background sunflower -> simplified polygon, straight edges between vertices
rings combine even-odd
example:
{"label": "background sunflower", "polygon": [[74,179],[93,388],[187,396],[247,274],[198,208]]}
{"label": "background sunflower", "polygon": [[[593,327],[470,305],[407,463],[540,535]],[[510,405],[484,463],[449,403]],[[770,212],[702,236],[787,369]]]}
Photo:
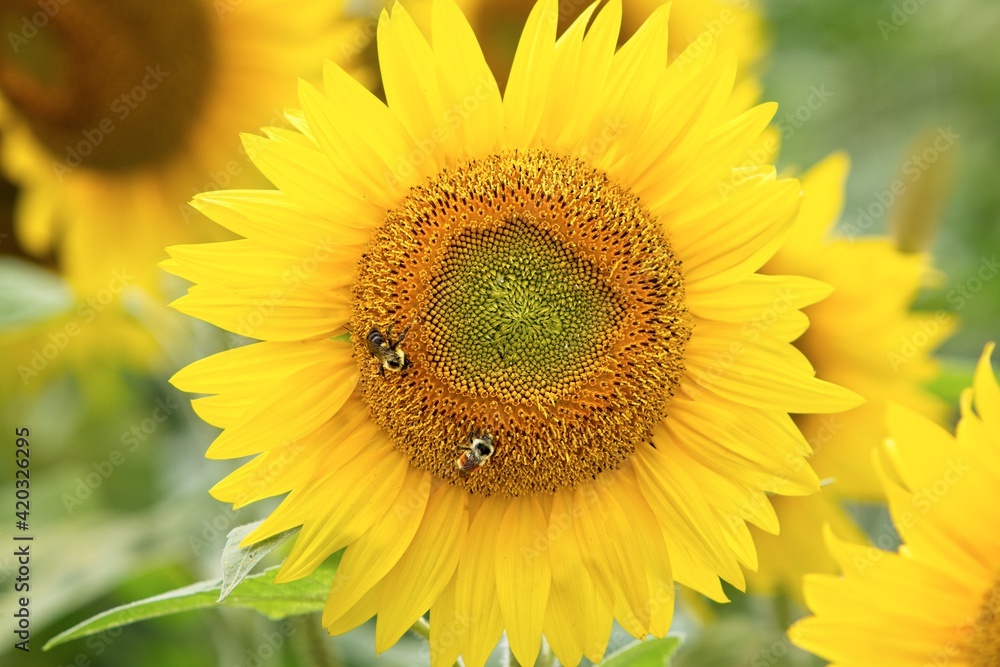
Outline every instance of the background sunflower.
{"label": "background sunflower", "polygon": [[294,98],[295,77],[315,75],[318,59],[336,57],[338,9],[326,3],[305,0],[291,4],[260,0],[214,3],[204,0],[183,0],[164,12],[146,4],[91,0],[62,7],[59,3],[35,16],[32,3],[7,3],[0,17],[10,36],[0,61],[0,124],[3,170],[21,189],[14,211],[14,231],[20,246],[33,256],[57,255],[62,270],[80,290],[102,285],[111,269],[123,269],[135,275],[137,284],[149,288],[158,280],[154,266],[166,244],[213,233],[186,206],[186,200],[198,192],[256,180],[234,137],[241,131],[280,121],[281,107]]}
{"label": "background sunflower", "polygon": [[875,664],[922,665],[939,661],[970,667],[990,667],[1000,658],[1000,535],[986,527],[1000,523],[1000,453],[996,446],[1000,428],[1000,390],[989,358],[995,345],[987,345],[975,374],[974,386],[961,394],[961,416],[954,436],[919,414],[894,404],[886,414],[890,434],[883,455],[875,458],[875,467],[886,489],[894,526],[904,541],[897,554],[851,543],[826,530],[827,545],[843,572],[842,576],[808,575],[805,584],[806,600],[814,615],[791,628],[788,635],[796,644],[847,667]]}

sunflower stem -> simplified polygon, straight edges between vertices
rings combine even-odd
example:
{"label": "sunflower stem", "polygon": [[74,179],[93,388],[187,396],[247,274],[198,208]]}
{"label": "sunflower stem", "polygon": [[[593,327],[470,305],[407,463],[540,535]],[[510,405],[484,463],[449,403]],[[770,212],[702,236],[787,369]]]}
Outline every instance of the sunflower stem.
{"label": "sunflower stem", "polygon": [[342,667],[343,663],[333,651],[328,640],[328,636],[322,629],[320,614],[310,614],[299,617],[298,622],[300,633],[299,647],[306,664],[312,667]]}
{"label": "sunflower stem", "polygon": [[786,631],[793,621],[793,614],[791,608],[790,601],[784,587],[780,587],[775,592],[773,599],[773,608],[776,622],[782,631]]}
{"label": "sunflower stem", "polygon": [[421,617],[411,626],[410,630],[429,642],[430,636],[430,628],[429,623],[425,618]]}
{"label": "sunflower stem", "polygon": [[555,663],[555,658],[550,646],[548,645],[543,636],[541,647],[540,654],[536,663],[536,667],[554,667]]}
{"label": "sunflower stem", "polygon": [[521,667],[517,659],[514,655],[508,643],[504,661],[502,664],[506,667]]}

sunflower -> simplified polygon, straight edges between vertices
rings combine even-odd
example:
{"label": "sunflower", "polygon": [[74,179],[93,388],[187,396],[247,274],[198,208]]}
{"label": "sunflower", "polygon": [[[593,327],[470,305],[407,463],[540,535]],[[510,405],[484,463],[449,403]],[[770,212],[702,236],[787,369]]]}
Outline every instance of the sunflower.
{"label": "sunflower", "polygon": [[830,297],[805,309],[811,326],[795,344],[816,369],[818,376],[856,391],[867,400],[867,404],[838,415],[799,415],[795,420],[815,451],[810,461],[820,478],[831,481],[820,495],[807,498],[776,498],[774,504],[782,529],[780,537],[753,531],[762,556],[760,570],[749,578],[751,588],[762,591],[780,590],[800,598],[802,576],[809,572],[836,572],[836,564],[822,546],[822,526],[830,522],[843,537],[864,539],[840,506],[842,500],[869,502],[883,499],[880,482],[865,463],[884,435],[884,412],[887,401],[896,401],[942,423],[948,407],[922,387],[938,373],[938,364],[928,356],[953,327],[952,318],[941,313],[912,313],[909,307],[932,272],[928,255],[901,253],[891,239],[883,237],[846,238],[834,231],[841,214],[848,159],[837,153],[814,167],[803,177],[803,205],[785,243],[763,269],[763,273],[804,275],[830,284],[835,290]]}
{"label": "sunflower", "polygon": [[[770,103],[732,117],[726,110],[737,67],[732,53],[667,62],[668,7],[662,7],[616,52],[622,3],[590,6],[557,41],[557,4],[544,0],[530,12],[502,98],[471,27],[452,0],[440,0],[433,7],[432,46],[399,4],[378,22],[379,57],[388,103],[383,103],[335,64],[326,64],[324,91],[301,84],[298,132],[277,130],[244,138],[253,161],[279,189],[207,193],[194,205],[244,240],[172,248],[165,268],[197,284],[174,304],[179,310],[260,342],[221,353],[181,370],[172,380],[182,390],[208,395],[192,402],[200,416],[224,430],[207,451],[209,459],[255,457],[213,488],[215,498],[240,506],[279,494],[288,494],[244,544],[302,526],[277,581],[303,578],[334,551],[344,550],[322,622],[332,634],[347,631],[377,615],[376,649],[385,650],[430,609],[432,664],[451,664],[460,653],[469,665],[482,665],[505,629],[516,659],[531,665],[545,636],[562,663],[602,658],[614,618],[633,636],[664,636],[671,623],[675,580],[722,601],[721,578],[740,588],[757,560],[746,522],[777,531],[767,493],[808,494],[820,483],[805,460],[810,448],[787,413],[838,412],[859,404],[854,393],[818,379],[792,343],[808,324],[799,310],[830,291],[814,279],[756,274],[781,243],[800,204],[798,181],[776,178],[772,166],[743,170],[730,191],[720,187],[775,113]],[[758,317],[784,289],[792,294],[792,307],[765,325]]]}
{"label": "sunflower", "polygon": [[[989,361],[994,345],[987,345],[976,371],[973,388],[962,393],[960,418],[955,437],[922,415],[898,405],[889,408],[887,421],[891,436],[885,443],[891,470],[876,458],[876,468],[888,496],[893,522],[905,544],[895,553],[844,542],[828,530],[827,543],[845,576],[811,575],[805,580],[805,598],[814,615],[789,629],[793,642],[844,667],[878,665],[910,666],[939,665],[994,667],[1000,663],[1000,533],[996,529],[1000,522],[1000,391]],[[888,528],[882,538],[892,539]]]}
{"label": "sunflower", "polygon": [[144,286],[153,283],[164,244],[200,240],[212,226],[190,214],[186,201],[197,192],[231,186],[253,170],[241,155],[235,133],[279,120],[282,106],[295,100],[294,78],[309,71],[322,57],[334,55],[336,4],[317,0],[178,0],[171,2],[92,0],[41,3],[17,0],[0,5],[0,24],[6,37],[0,53],[0,130],[3,140],[0,164],[22,189],[15,220],[19,242],[35,257],[58,252],[63,273],[84,292],[101,288],[112,270],[125,270]]}

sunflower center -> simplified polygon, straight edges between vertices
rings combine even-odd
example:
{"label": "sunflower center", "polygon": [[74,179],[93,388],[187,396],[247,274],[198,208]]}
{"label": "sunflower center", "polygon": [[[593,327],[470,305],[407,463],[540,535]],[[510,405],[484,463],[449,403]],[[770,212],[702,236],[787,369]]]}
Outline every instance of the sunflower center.
{"label": "sunflower center", "polygon": [[450,241],[442,254],[439,271],[431,281],[425,322],[430,362],[453,389],[464,394],[486,396],[501,389],[528,401],[551,401],[585,378],[607,348],[625,309],[593,263],[575,253],[528,214],[504,221],[492,228],[467,228]]}
{"label": "sunflower center", "polygon": [[161,161],[182,148],[207,96],[214,57],[209,4],[198,0],[175,0],[165,3],[142,0],[78,0],[40,4],[31,0],[9,0],[0,7],[0,29],[6,37],[0,51],[0,91],[25,120],[37,140],[54,155],[53,167],[123,170]]}
{"label": "sunflower center", "polygon": [[[680,266],[665,235],[635,195],[577,159],[540,151],[502,153],[444,170],[390,211],[360,263],[354,289],[354,345],[362,371],[361,387],[374,417],[415,465],[483,495],[547,492],[591,480],[603,471],[619,468],[662,417],[684,369],[683,354],[690,333]],[[407,336],[398,345],[409,365],[400,372],[386,371],[365,339],[373,329],[387,335],[390,328]],[[486,461],[468,463],[470,442],[486,433],[495,448]],[[386,338],[395,345],[397,333]]]}
{"label": "sunflower center", "polygon": [[968,648],[970,654],[969,667],[1000,667],[1000,577],[986,594],[975,623],[973,636]]}

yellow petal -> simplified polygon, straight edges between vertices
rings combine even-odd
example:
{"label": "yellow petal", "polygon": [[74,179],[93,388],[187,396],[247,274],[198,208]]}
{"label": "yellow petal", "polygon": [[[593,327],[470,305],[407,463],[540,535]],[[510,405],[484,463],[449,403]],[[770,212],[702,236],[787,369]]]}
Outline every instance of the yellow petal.
{"label": "yellow petal", "polygon": [[1000,437],[1000,389],[990,362],[990,358],[995,347],[994,343],[989,343],[985,347],[977,365],[974,380],[974,391],[976,408],[984,423],[988,425],[995,437]]}
{"label": "yellow petal", "polygon": [[408,471],[395,505],[362,536],[345,550],[338,568],[324,612],[323,625],[328,626],[348,611],[392,569],[409,546],[423,518],[430,492],[430,475],[411,467]]}
{"label": "yellow petal", "polygon": [[295,341],[330,337],[350,320],[352,313],[349,289],[323,289],[303,283],[283,285],[264,282],[234,284],[222,284],[192,287],[188,294],[174,301],[171,306],[179,311],[245,337],[274,341]]}
{"label": "yellow petal", "polygon": [[[661,5],[613,56],[602,101],[594,117],[595,122],[605,126],[610,122],[615,128],[613,141],[607,142],[604,150],[598,153],[591,153],[590,158],[596,166],[606,169],[625,183],[633,183],[637,171],[633,168],[635,156],[647,154],[648,145],[640,151],[637,147],[640,141],[649,135],[648,129],[659,106],[655,101],[667,97],[661,92],[666,70],[669,5]],[[596,135],[597,127],[590,131]]]}
{"label": "yellow petal", "polygon": [[287,493],[316,479],[354,458],[372,439],[375,429],[369,419],[367,407],[356,393],[344,405],[341,418],[329,421],[312,433],[294,441],[266,451],[210,489],[210,494],[218,500],[233,503],[234,509],[264,498]]}
{"label": "yellow petal", "polygon": [[752,340],[742,334],[739,328],[730,325],[715,324],[697,327],[689,342],[685,355],[688,366],[688,377],[703,388],[717,395],[742,404],[764,410],[779,410],[794,413],[816,413],[839,412],[859,406],[864,400],[853,392],[813,377],[810,366],[804,356],[790,344],[772,340],[765,336]]}
{"label": "yellow petal", "polygon": [[430,628],[429,647],[430,667],[451,667],[456,661],[461,651],[461,642],[468,627],[469,623],[468,619],[457,615],[455,605],[455,579],[453,576],[448,584],[431,605],[430,614]]}
{"label": "yellow petal", "polygon": [[685,278],[692,290],[704,292],[743,280],[769,260],[781,244],[794,218],[798,205],[799,183],[794,180],[782,180],[748,189],[726,200],[716,209],[703,216],[686,221],[672,221],[669,225],[673,244],[685,263]]}
{"label": "yellow petal", "polygon": [[674,580],[671,560],[656,516],[640,491],[631,468],[626,468],[613,477],[614,483],[604,487],[604,493],[609,497],[617,499],[628,516],[639,547],[648,586],[646,605],[650,615],[649,632],[656,637],[663,638],[670,629],[674,607]]}
{"label": "yellow petal", "polygon": [[507,142],[510,147],[525,148],[535,145],[536,136],[540,129],[544,106],[538,102],[548,89],[553,70],[555,54],[555,42],[559,12],[557,0],[539,0],[530,13],[518,44],[504,96],[503,103]]}
{"label": "yellow petal", "polygon": [[814,252],[825,239],[831,227],[839,221],[843,207],[845,184],[850,165],[848,157],[842,153],[834,153],[810,169],[802,178],[803,202],[795,222],[779,255],[800,256]]}
{"label": "yellow petal", "polygon": [[387,100],[390,108],[421,149],[412,157],[422,161],[418,164],[408,156],[405,163],[394,165],[397,176],[403,182],[421,173],[427,174],[436,173],[444,164],[443,157],[456,149],[456,140],[450,127],[442,126],[445,109],[439,92],[433,50],[403,6],[397,3],[393,6],[391,20],[384,10],[379,20],[377,36],[380,69]]}
{"label": "yellow petal", "polygon": [[310,257],[320,249],[360,245],[368,241],[371,228],[381,220],[364,221],[363,216],[367,211],[359,211],[357,215],[331,220],[312,214],[280,191],[252,190],[230,190],[205,193],[196,196],[191,205],[216,222],[239,235],[253,239],[276,250],[298,257]]}
{"label": "yellow petal", "polygon": [[797,310],[822,300],[833,292],[833,288],[826,283],[806,277],[764,275],[754,273],[742,282],[713,290],[687,289],[685,298],[692,313],[702,318],[728,322],[745,323],[744,331],[759,335],[766,331],[774,335],[774,328],[782,318],[795,314]]}
{"label": "yellow petal", "polygon": [[[572,75],[572,85],[565,102],[547,105],[548,109],[560,111],[562,126],[549,129],[549,133],[558,138],[558,145],[575,146],[571,153],[585,157],[606,150],[606,144],[622,129],[606,119],[597,125],[593,119],[599,108],[597,101],[603,97],[620,30],[622,11],[621,0],[612,0],[600,11],[584,37],[579,57],[579,67]],[[589,21],[589,10],[576,19],[586,25]]]}
{"label": "yellow petal", "polygon": [[[375,485],[384,469],[378,466],[380,457],[386,457],[392,454],[391,446],[385,436],[370,424],[363,422],[360,427],[344,434],[344,440],[333,446],[329,443],[324,443],[329,450],[344,456],[331,456],[322,470],[312,481],[297,486],[262,523],[243,540],[243,547],[271,537],[281,532],[301,525],[312,524],[311,532],[326,529],[326,521],[313,519],[326,516],[338,510],[327,505],[327,496],[342,497],[353,492],[344,480],[351,479],[368,479]],[[329,427],[324,427],[324,436],[334,430]]]}
{"label": "yellow petal", "polygon": [[545,631],[555,653],[564,664],[574,664],[573,658],[581,651],[593,662],[598,663],[605,653],[613,623],[613,613],[611,599],[603,595],[595,584],[591,574],[581,555],[574,528],[574,500],[572,491],[563,490],[555,494],[549,518],[549,558],[551,563],[552,581],[549,604],[546,610]]}
{"label": "yellow petal", "polygon": [[254,164],[276,187],[309,212],[324,219],[341,222],[350,226],[369,227],[376,225],[383,219],[386,210],[367,200],[343,179],[336,168],[320,150],[307,148],[294,142],[269,139],[253,135],[243,135],[242,139],[247,152]]}
{"label": "yellow petal", "polygon": [[281,289],[303,285],[320,289],[344,287],[350,284],[353,278],[351,270],[363,253],[363,246],[349,247],[338,245],[314,248],[310,256],[296,257],[275,250],[254,240],[245,239],[234,241],[173,246],[167,249],[175,263],[170,272],[185,279],[202,285],[213,284],[228,284],[236,286],[258,282],[267,282]]}
{"label": "yellow petal", "polygon": [[[587,77],[589,73],[582,70],[580,61],[582,53],[584,33],[597,6],[596,2],[587,7],[573,22],[569,28],[560,36],[556,44],[551,87],[546,93],[546,97],[553,102],[545,104],[545,113],[541,122],[542,132],[544,136],[554,139],[561,137],[570,120],[589,115],[596,108],[591,99],[581,100],[577,97],[580,86],[579,79]],[[569,144],[572,140],[559,140],[559,145]]]}
{"label": "yellow petal", "polygon": [[502,519],[495,557],[498,598],[512,652],[521,664],[533,664],[541,647],[542,629],[551,582],[551,570],[547,548],[547,521],[537,499],[529,496],[511,500]]}
{"label": "yellow petal", "polygon": [[[391,170],[397,159],[408,154],[409,146],[401,140],[394,146],[386,147],[377,136],[381,134],[391,135],[396,128],[392,125],[381,127],[377,124],[378,114],[363,119],[352,117],[345,100],[339,100],[340,106],[335,108],[333,103],[307,82],[300,80],[299,89],[300,103],[318,144],[346,182],[364,197],[381,208],[392,209],[402,197],[395,189],[395,179],[391,174]],[[384,155],[380,155],[374,144],[382,146]]]}
{"label": "yellow petal", "polygon": [[258,401],[247,419],[226,429],[211,445],[205,455],[210,458],[233,458],[257,453],[296,439],[311,432],[338,412],[354,390],[358,380],[358,370],[351,364],[334,365],[318,364],[295,372]]}
{"label": "yellow petal", "polygon": [[618,502],[600,488],[601,484],[581,485],[575,490],[574,505],[576,512],[576,534],[580,551],[603,595],[612,599],[616,619],[623,628],[638,639],[644,637],[649,632],[650,610],[648,606],[648,587],[639,544],[629,524],[629,519]]}
{"label": "yellow petal", "polygon": [[275,580],[278,583],[295,580],[309,574],[331,554],[357,541],[375,524],[393,510],[393,502],[398,496],[406,478],[409,466],[406,458],[398,453],[385,451],[376,456],[360,455],[348,465],[316,485],[313,495],[322,499],[322,506],[313,505],[309,521],[304,525]]}
{"label": "yellow petal", "polygon": [[[428,610],[453,577],[468,529],[468,494],[450,485],[442,485],[432,492],[421,524],[410,546],[383,581],[383,593],[376,630],[376,652],[380,653],[396,643],[413,623]],[[435,554],[430,559],[427,554]]]}
{"label": "yellow petal", "polygon": [[343,365],[349,363],[351,348],[340,342],[325,341],[266,342],[247,345],[222,352],[194,362],[176,373],[169,382],[183,392],[200,393],[246,392],[250,386],[255,393],[262,393],[295,371],[339,357]]}
{"label": "yellow petal", "polygon": [[[378,613],[382,592],[383,585],[380,581],[367,592],[363,596],[356,604],[344,613],[327,623],[324,614],[324,624],[331,635],[339,635],[354,629],[366,622]],[[329,605],[330,597],[327,602]]]}
{"label": "yellow petal", "polygon": [[[643,446],[636,451],[634,468],[639,488],[668,536],[667,547],[675,564],[675,577],[689,585],[700,582],[696,589],[718,600],[722,592],[717,580],[720,575],[735,584],[744,580],[734,556],[727,546],[724,535],[709,504],[683,467],[670,464],[668,452],[657,448]],[[710,574],[703,572],[706,565]]]}
{"label": "yellow petal", "polygon": [[454,0],[434,0],[432,8],[432,28],[434,39],[434,56],[442,101],[446,108],[444,120],[454,127],[465,155],[475,157],[494,152],[503,131],[504,114],[499,89],[484,57],[475,34]]}
{"label": "yellow petal", "polygon": [[[326,97],[332,101],[336,101],[338,117],[343,113],[346,117],[339,122],[350,124],[364,142],[371,146],[380,159],[400,181],[395,185],[406,186],[417,180],[406,181],[397,168],[400,160],[406,158],[417,146],[406,129],[393,112],[352,76],[333,62],[327,61],[324,67],[324,78]],[[395,192],[396,197],[405,193],[405,186],[401,192]]]}
{"label": "yellow petal", "polygon": [[461,564],[456,574],[456,612],[459,619],[476,619],[469,622],[462,654],[467,667],[483,667],[503,632],[503,621],[498,598],[495,559],[503,516],[508,503],[503,499],[491,497],[484,499],[470,524],[469,533],[463,548]]}

